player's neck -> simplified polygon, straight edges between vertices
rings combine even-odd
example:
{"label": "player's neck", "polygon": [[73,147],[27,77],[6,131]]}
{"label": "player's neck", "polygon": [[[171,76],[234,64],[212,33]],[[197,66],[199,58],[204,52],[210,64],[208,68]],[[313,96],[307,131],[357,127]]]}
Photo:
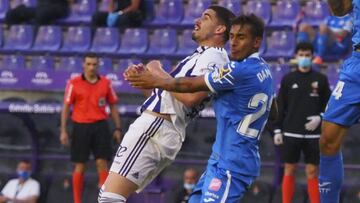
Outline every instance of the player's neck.
{"label": "player's neck", "polygon": [[89,74],[84,73],[84,76],[87,81],[91,83],[93,83],[97,82],[98,78],[98,76],[97,75]]}
{"label": "player's neck", "polygon": [[215,40],[205,40],[201,42],[198,42],[199,46],[203,46],[214,47],[222,47],[222,48],[224,47],[224,43],[223,42],[219,42]]}

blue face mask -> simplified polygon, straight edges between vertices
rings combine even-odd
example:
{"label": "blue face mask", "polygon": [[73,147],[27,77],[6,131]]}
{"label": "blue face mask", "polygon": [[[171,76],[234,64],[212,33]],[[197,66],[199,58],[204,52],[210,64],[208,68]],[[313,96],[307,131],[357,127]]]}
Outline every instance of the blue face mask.
{"label": "blue face mask", "polygon": [[25,180],[27,180],[30,176],[30,172],[28,171],[17,171],[18,178]]}
{"label": "blue face mask", "polygon": [[195,184],[184,183],[184,188],[187,190],[193,190],[195,188]]}
{"label": "blue face mask", "polygon": [[312,62],[310,57],[299,57],[298,60],[298,65],[299,67],[307,69],[307,68],[311,68]]}

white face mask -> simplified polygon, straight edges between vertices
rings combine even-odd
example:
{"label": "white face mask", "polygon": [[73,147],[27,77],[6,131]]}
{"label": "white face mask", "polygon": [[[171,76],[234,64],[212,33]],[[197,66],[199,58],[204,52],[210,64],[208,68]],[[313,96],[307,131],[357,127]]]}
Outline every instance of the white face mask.
{"label": "white face mask", "polygon": [[195,188],[195,184],[184,183],[184,188],[187,190],[193,190]]}

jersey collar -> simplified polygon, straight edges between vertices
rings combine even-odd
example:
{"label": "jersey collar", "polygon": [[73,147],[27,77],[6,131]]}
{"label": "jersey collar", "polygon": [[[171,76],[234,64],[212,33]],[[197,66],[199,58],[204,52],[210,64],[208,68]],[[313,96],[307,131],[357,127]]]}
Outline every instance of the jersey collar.
{"label": "jersey collar", "polygon": [[252,54],[247,58],[255,58],[260,59],[260,57],[259,52],[256,52]]}
{"label": "jersey collar", "polygon": [[[210,48],[212,48],[209,46],[200,46],[196,49],[195,53],[199,53],[200,54],[204,52],[206,50]],[[214,48],[221,50],[224,48],[221,47],[212,47]]]}
{"label": "jersey collar", "polygon": [[82,73],[81,76],[82,80],[83,80],[90,83],[90,84],[94,84],[98,82],[101,78],[100,75],[97,75],[97,81],[95,83],[91,83],[87,80],[86,79],[84,73]]}

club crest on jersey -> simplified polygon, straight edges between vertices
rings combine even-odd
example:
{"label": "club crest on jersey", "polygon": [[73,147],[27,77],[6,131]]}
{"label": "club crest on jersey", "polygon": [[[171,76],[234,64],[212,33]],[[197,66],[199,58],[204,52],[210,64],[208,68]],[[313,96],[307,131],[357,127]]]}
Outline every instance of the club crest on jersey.
{"label": "club crest on jersey", "polygon": [[220,190],[222,184],[221,180],[217,178],[213,178],[210,183],[209,187],[207,188],[210,190],[215,191],[215,192]]}
{"label": "club crest on jersey", "polygon": [[100,97],[102,98],[99,98],[98,104],[101,108],[102,107],[106,105],[106,101],[104,97]]}
{"label": "club crest on jersey", "polygon": [[213,74],[212,73],[212,77],[215,82],[219,81],[224,77],[232,72],[232,69],[229,67],[221,67],[223,68],[215,69],[215,70]]}

